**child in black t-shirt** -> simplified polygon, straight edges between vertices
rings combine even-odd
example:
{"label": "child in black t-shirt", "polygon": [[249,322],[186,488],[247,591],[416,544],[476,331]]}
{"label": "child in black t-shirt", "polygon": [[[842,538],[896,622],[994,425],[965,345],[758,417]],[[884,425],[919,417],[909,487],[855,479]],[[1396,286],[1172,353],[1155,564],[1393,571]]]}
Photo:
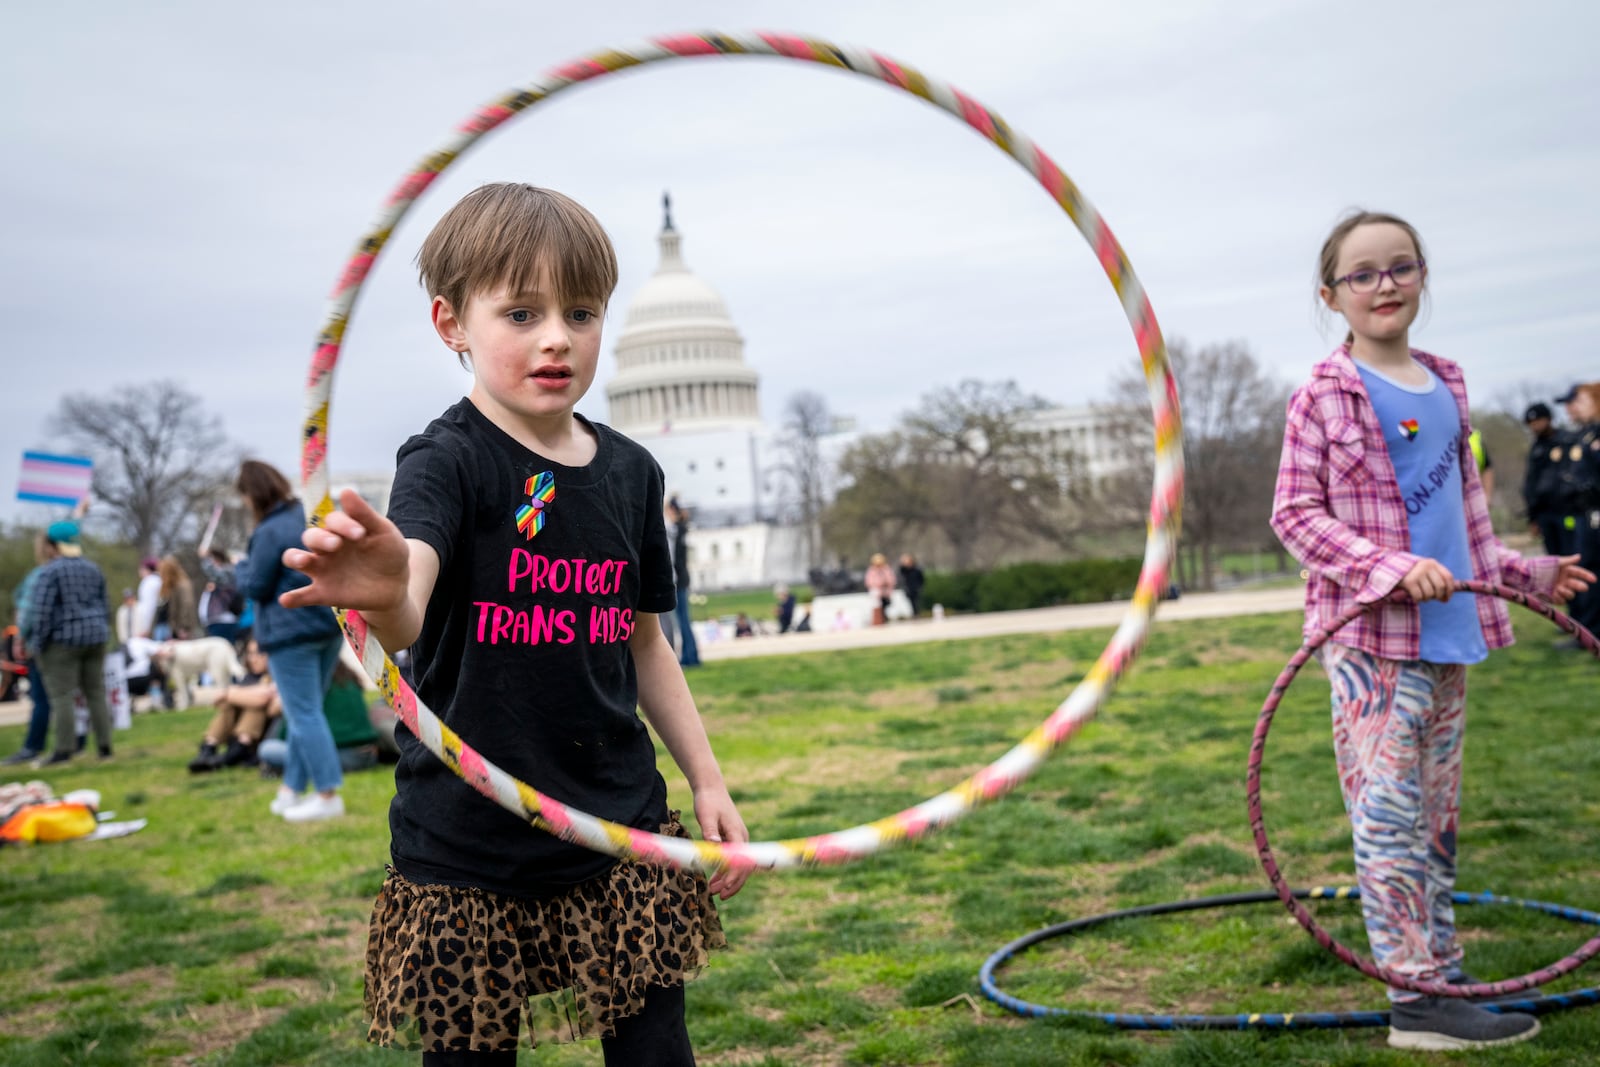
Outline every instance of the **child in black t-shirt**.
{"label": "child in black t-shirt", "polygon": [[[387,520],[348,491],[323,529],[310,529],[284,562],[310,575],[313,584],[284,596],[285,605],[334,604],[363,611],[372,634],[391,652],[410,647],[417,693],[446,724],[505,769],[558,800],[628,826],[686,836],[667,798],[641,708],[693,788],[695,815],[707,840],[748,841],[659,616],[674,607],[673,574],[662,514],[662,472],[643,447],[573,412],[597,372],[603,314],[618,276],[613,246],[592,214],[560,194],[515,183],[475,190],[447,213],[424,242],[418,261],[437,333],[473,373],[472,392],[402,447]],[[601,1036],[607,1064],[692,1064],[684,1017],[683,982],[724,942],[712,897],[734,895],[747,875],[727,869],[712,877],[610,859],[535,830],[472,790],[401,726],[391,822],[393,867],[374,908],[367,955],[366,1001],[373,1041],[421,1045],[424,1064],[512,1063],[524,1021],[534,1041]]]}

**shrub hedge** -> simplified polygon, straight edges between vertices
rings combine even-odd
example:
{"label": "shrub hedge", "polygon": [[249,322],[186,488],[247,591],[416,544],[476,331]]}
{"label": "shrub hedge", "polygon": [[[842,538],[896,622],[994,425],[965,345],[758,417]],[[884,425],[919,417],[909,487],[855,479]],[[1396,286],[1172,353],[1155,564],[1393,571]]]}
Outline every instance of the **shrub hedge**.
{"label": "shrub hedge", "polygon": [[941,604],[950,612],[983,612],[1035,608],[1067,604],[1101,602],[1132,597],[1142,561],[1136,557],[1117,559],[1092,559],[1045,563],[1023,563],[983,572],[935,572],[928,575],[921,600],[926,605]]}

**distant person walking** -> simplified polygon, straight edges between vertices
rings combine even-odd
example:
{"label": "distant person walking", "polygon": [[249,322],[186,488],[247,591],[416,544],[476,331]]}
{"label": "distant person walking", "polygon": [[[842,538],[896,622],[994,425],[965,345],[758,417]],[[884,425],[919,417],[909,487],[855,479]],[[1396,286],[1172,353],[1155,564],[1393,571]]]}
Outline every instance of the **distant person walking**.
{"label": "distant person walking", "polygon": [[925,575],[913,554],[905,553],[900,557],[899,570],[900,585],[904,590],[910,605],[912,617],[917,618],[920,612],[921,595],[925,584]]}
{"label": "distant person walking", "polygon": [[871,624],[875,626],[884,625],[887,621],[887,611],[896,583],[895,571],[889,566],[886,556],[882,553],[876,553],[871,557],[870,564],[864,576],[864,583],[873,600]]}
{"label": "distant person walking", "polygon": [[41,569],[31,595],[30,618],[35,659],[41,667],[54,718],[54,751],[42,764],[53,765],[70,762],[76,747],[73,692],[83,693],[101,760],[112,757],[112,721],[105,689],[104,674],[105,647],[110,635],[108,602],[104,577],[98,566],[83,557],[78,525],[73,521],[52,523],[45,534],[57,557]]}
{"label": "distant person walking", "polygon": [[[244,562],[238,569],[239,587],[256,605],[254,635],[259,648],[265,652],[290,734],[283,783],[269,809],[292,823],[343,816],[344,804],[339,792],[343,777],[336,746],[322,707],[339,657],[342,637],[336,618],[328,607],[287,608],[278,602],[281,594],[311,584],[305,575],[282,564],[284,550],[299,547],[305,526],[305,512],[282,474],[269,464],[249,459],[243,463],[235,485],[258,522]],[[316,790],[301,798],[308,785]]]}
{"label": "distant person walking", "polygon": [[788,633],[794,625],[794,616],[796,608],[796,597],[786,584],[779,584],[774,587],[775,606],[774,613],[779,634]]}
{"label": "distant person walking", "polygon": [[44,531],[36,535],[34,549],[36,566],[27,573],[13,594],[20,650],[19,661],[30,679],[29,694],[32,705],[29,724],[23,745],[17,752],[0,761],[0,765],[15,765],[30,762],[42,754],[51,722],[51,706],[38,661],[29,651],[33,633],[31,603],[38,576],[49,562],[57,558],[56,550]]}
{"label": "distant person walking", "polygon": [[665,515],[670,528],[668,532],[676,585],[676,601],[674,616],[680,636],[679,662],[682,667],[698,666],[701,662],[690,614],[690,596],[691,586],[688,543],[689,520],[688,514],[676,497],[670,497],[666,506]]}

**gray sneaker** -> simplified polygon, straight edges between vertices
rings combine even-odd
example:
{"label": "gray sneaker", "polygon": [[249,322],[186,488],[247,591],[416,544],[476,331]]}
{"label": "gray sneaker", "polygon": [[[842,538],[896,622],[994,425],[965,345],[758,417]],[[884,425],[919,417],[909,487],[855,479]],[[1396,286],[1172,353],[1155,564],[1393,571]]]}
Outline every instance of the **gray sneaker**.
{"label": "gray sneaker", "polygon": [[39,753],[24,746],[13,754],[0,760],[0,765],[13,766],[31,762],[38,757]]}
{"label": "gray sneaker", "polygon": [[1391,1005],[1388,1045],[1396,1048],[1435,1051],[1459,1050],[1515,1043],[1530,1039],[1540,1031],[1540,1023],[1534,1016],[1520,1013],[1497,1013],[1457,998],[1425,997],[1420,999]]}

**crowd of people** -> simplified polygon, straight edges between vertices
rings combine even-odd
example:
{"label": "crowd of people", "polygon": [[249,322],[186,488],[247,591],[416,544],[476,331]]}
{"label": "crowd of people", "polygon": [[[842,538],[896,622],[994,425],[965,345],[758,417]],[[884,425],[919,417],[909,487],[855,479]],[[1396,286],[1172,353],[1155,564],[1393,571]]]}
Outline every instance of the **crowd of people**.
{"label": "crowd of people", "polygon": [[[870,595],[870,611],[865,624],[872,626],[886,625],[896,589],[902,591],[909,606],[909,617],[916,618],[921,610],[921,596],[926,576],[912,554],[903,554],[897,569],[890,566],[884,553],[875,553],[858,586]],[[753,637],[762,633],[779,634],[815,632],[814,602],[801,604],[787,583],[779,583],[773,587],[774,606],[771,623],[760,624],[743,611],[735,613],[732,629],[733,638]],[[822,628],[831,631],[849,630],[859,623],[845,607],[837,607],[833,618]],[[724,621],[714,618],[702,624],[709,640],[721,640],[725,635]],[[687,604],[686,596],[680,602]]]}
{"label": "crowd of people", "polygon": [[344,639],[331,610],[320,606],[284,607],[280,595],[308,583],[303,575],[282,565],[283,550],[298,544],[305,516],[285,477],[268,463],[243,462],[235,486],[257,523],[247,550],[236,558],[204,542],[198,551],[201,591],[176,554],[141,560],[137,586],[125,589],[114,612],[109,605],[104,574],[83,552],[79,511],[73,519],[51,524],[35,541],[35,565],[15,592],[16,624],[8,629],[0,655],[13,691],[16,679],[27,678],[32,708],[23,745],[0,765],[45,767],[68,763],[87,747],[89,737],[80,735],[74,704],[84,704],[97,755],[104,761],[113,757],[111,699],[119,689],[158,708],[188,708],[200,683],[216,688],[215,712],[187,769],[196,774],[236,767],[256,767],[283,780],[268,810],[292,823],[338,817],[344,810],[339,791],[344,773],[372,766],[384,752],[393,752],[392,720],[371,716],[359,669],[339,662]]}
{"label": "crowd of people", "polygon": [[[691,572],[689,562],[690,512],[676,496],[669,496],[663,510],[669,553],[672,561],[676,601],[672,614],[662,616],[663,629],[683,668],[693,668],[701,663],[698,638],[691,617]],[[870,626],[887,624],[889,607],[897,587],[904,592],[913,619],[920,613],[925,574],[912,553],[902,554],[898,568],[891,567],[884,553],[874,553],[857,589],[864,588],[872,598]],[[811,632],[816,628],[810,603],[801,605],[786,582],[773,586],[774,604],[771,624],[758,623],[746,612],[735,612],[730,628],[724,619],[713,618],[702,623],[702,632],[707,641],[719,641],[730,635],[735,639],[754,637],[763,632],[781,634]],[[849,629],[853,625],[849,613],[840,608],[827,630]]]}

